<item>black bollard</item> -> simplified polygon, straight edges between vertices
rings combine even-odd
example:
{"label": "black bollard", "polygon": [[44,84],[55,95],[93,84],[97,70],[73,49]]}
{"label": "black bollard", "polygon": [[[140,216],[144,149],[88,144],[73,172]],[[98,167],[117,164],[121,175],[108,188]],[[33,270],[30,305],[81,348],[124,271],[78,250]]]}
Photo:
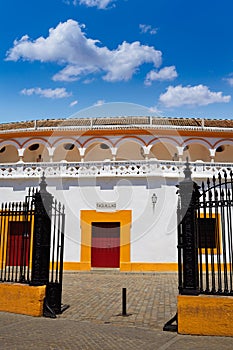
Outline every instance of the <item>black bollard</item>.
{"label": "black bollard", "polygon": [[122,316],[127,316],[126,307],[126,288],[122,288]]}

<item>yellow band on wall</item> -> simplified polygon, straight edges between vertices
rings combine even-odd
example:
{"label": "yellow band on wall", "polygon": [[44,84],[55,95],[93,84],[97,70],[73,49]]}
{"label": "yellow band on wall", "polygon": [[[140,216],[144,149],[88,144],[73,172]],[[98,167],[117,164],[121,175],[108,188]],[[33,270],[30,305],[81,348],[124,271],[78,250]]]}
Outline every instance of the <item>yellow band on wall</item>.
{"label": "yellow band on wall", "polygon": [[[122,262],[120,266],[120,271],[125,272],[176,272],[178,271],[178,267],[177,263],[146,263],[140,262],[134,263],[126,262]],[[64,262],[64,270],[67,271],[90,271],[91,267],[91,266],[90,262],[84,263],[86,262]]]}

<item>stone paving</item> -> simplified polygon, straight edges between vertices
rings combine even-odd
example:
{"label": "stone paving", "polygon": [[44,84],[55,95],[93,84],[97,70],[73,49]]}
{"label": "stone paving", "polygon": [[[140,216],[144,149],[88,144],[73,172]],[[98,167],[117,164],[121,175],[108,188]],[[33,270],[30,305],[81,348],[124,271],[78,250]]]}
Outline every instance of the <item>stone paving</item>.
{"label": "stone paving", "polygon": [[[121,273],[97,272],[91,273],[68,273],[64,274],[63,304],[70,304],[70,308],[60,317],[79,320],[90,320],[96,323],[126,324],[132,326],[142,326],[157,329],[162,329],[164,324],[175,315],[177,304],[176,300],[177,292],[177,274],[155,274]],[[122,313],[122,288],[126,288],[127,294],[127,309],[128,317],[124,317],[116,316]]]}
{"label": "stone paving", "polygon": [[[70,349],[93,350],[101,349],[106,350],[116,349],[131,350],[147,349],[160,350],[172,349],[177,350],[189,349],[202,350],[226,350],[233,348],[233,338],[223,337],[182,336],[175,333],[162,331],[163,325],[176,313],[177,279],[176,274],[147,274],[133,273],[129,274],[117,272],[94,272],[86,273],[64,273],[63,303],[70,304],[70,308],[55,319],[41,318],[5,313],[0,313],[0,349],[20,350],[25,349],[51,350]],[[128,317],[117,316],[122,312],[121,295],[122,287],[127,288],[127,309]]]}

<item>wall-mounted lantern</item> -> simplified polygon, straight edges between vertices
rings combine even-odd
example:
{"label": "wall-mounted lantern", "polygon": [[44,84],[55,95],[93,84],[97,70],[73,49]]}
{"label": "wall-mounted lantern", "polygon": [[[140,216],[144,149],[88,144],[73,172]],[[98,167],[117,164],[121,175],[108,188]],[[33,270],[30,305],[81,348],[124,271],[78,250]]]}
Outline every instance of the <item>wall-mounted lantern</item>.
{"label": "wall-mounted lantern", "polygon": [[157,204],[157,199],[158,199],[156,194],[154,192],[151,198],[153,207],[153,211],[155,207],[156,202]]}

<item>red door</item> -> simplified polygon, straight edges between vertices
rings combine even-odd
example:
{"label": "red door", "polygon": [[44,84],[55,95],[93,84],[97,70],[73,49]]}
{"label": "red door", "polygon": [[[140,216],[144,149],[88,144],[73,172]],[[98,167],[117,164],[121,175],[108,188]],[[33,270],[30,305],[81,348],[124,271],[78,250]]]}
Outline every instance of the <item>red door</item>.
{"label": "red door", "polygon": [[114,268],[118,268],[120,265],[120,222],[92,222],[92,235],[91,258],[91,267]]}
{"label": "red door", "polygon": [[7,249],[7,265],[10,266],[28,266],[29,259],[30,239],[30,222],[17,221],[15,222],[9,222],[9,229]]}

